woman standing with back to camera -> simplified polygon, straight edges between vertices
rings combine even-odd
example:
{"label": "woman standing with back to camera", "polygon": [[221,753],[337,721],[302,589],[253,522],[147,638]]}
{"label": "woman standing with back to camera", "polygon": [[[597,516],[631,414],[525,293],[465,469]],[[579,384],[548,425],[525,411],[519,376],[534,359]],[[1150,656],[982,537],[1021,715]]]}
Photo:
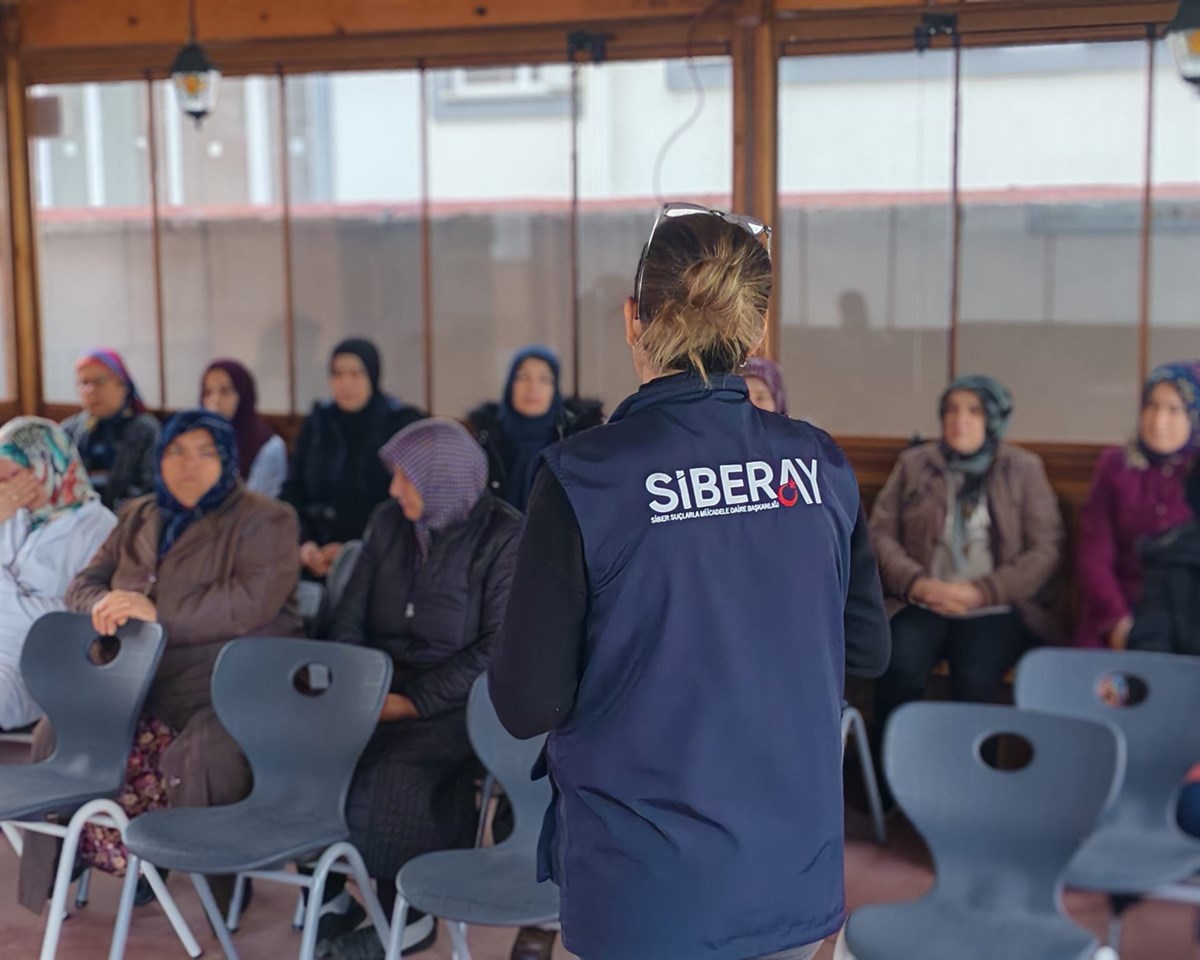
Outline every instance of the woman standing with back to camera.
{"label": "woman standing with back to camera", "polygon": [[764,338],[772,269],[762,222],[676,203],[661,210],[639,264],[634,296],[625,306],[626,332],[642,387],[603,425],[550,448],[534,483],[501,645],[491,667],[492,695],[501,720],[519,738],[551,730],[544,759],[556,795],[545,826],[539,873],[560,885],[564,943],[587,958],[681,957],[738,960],[774,955],[808,959],[844,919],[840,710],[845,670],[873,677],[886,667],[890,638],[855,477],[839,447],[819,428],[753,407],[739,371]]}

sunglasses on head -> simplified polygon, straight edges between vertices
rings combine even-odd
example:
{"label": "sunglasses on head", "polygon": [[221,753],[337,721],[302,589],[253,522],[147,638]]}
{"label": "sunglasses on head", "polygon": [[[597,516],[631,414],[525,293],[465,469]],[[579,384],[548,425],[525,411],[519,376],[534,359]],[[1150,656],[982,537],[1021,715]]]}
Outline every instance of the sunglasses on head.
{"label": "sunglasses on head", "polygon": [[636,313],[639,317],[645,268],[650,248],[660,224],[667,220],[690,216],[715,216],[746,231],[749,235],[764,245],[769,257],[772,230],[767,224],[756,218],[746,215],[729,213],[700,205],[683,202],[665,203],[658,211],[648,239],[644,247],[639,261],[636,275],[634,296],[636,308]]}

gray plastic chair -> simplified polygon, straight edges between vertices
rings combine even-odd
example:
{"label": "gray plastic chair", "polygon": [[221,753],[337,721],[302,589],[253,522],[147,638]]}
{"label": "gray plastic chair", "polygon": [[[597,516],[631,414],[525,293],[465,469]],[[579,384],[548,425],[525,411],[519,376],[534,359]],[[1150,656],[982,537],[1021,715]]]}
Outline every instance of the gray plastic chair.
{"label": "gray plastic chair", "polygon": [[298,611],[303,621],[306,635],[311,638],[318,638],[324,629],[329,607],[327,591],[321,584],[311,581],[301,581],[297,587],[297,597]]}
{"label": "gray plastic chair", "polygon": [[413,859],[400,870],[396,879],[397,897],[386,954],[387,960],[398,960],[409,906],[448,921],[456,960],[470,960],[464,925],[529,926],[556,921],[559,913],[559,889],[551,882],[537,882],[537,846],[544,815],[552,799],[548,779],[531,780],[531,771],[542,750],[545,736],[522,741],[514,738],[502,727],[489,697],[486,673],[474,681],[467,707],[467,728],[473,748],[490,775],[501,783],[513,808],[514,828],[508,839],[493,847],[430,853]]}
{"label": "gray plastic chair", "polygon": [[[960,960],[977,956],[994,960],[1062,960],[1091,958],[1099,946],[1094,936],[1068,919],[1061,907],[1062,879],[1068,864],[1098,820],[1104,806],[1114,794],[1123,769],[1123,746],[1115,729],[1102,723],[988,705],[914,702],[896,711],[889,721],[884,740],[884,766],[896,800],[929,845],[937,878],[932,892],[914,902],[869,906],[855,911],[846,927],[846,945],[857,960]],[[1020,770],[996,770],[983,761],[979,748],[993,733],[1023,736],[1033,747],[1033,760]]]}
{"label": "gray plastic chair", "polygon": [[[1014,694],[1018,707],[1110,722],[1123,734],[1128,755],[1124,782],[1112,807],[1105,814],[1098,829],[1074,858],[1066,877],[1069,886],[1112,894],[1113,915],[1108,943],[1115,948],[1120,938],[1120,911],[1143,895],[1200,903],[1194,891],[1170,888],[1200,872],[1200,840],[1181,831],[1175,817],[1183,778],[1200,755],[1200,658],[1162,653],[1044,648],[1030,652],[1018,663]],[[1115,675],[1128,691],[1137,687],[1136,677],[1145,687],[1145,700],[1122,707],[1112,707],[1101,699],[1101,688]]]}
{"label": "gray plastic chair", "polygon": [[[157,668],[166,641],[162,626],[134,620],[117,630],[115,655],[106,663],[94,662],[89,653],[98,636],[88,615],[52,611],[38,619],[29,630],[21,657],[22,674],[32,696],[43,709],[55,732],[56,749],[49,759],[30,766],[0,766],[0,826],[19,856],[23,851],[22,830],[63,837],[63,847],[52,895],[41,955],[45,958],[55,956],[80,837],[87,823],[123,827],[128,818],[112,798],[121,790],[137,721]],[[156,872],[146,868],[145,873],[160,897],[159,901],[191,956],[199,956],[200,950]],[[120,952],[133,901],[121,901],[112,950]],[[141,867],[134,859],[128,870],[133,890]],[[53,813],[60,822],[45,820]]]}
{"label": "gray plastic chair", "polygon": [[[324,884],[335,865],[354,877],[381,939],[387,938],[387,923],[360,855],[350,843],[344,805],[356,763],[376,727],[392,674],[390,658],[375,649],[287,638],[241,638],[226,645],[217,659],[212,680],[212,703],[219,720],[243,749],[252,769],[254,785],[249,797],[234,805],[149,812],[132,821],[125,835],[127,849],[151,863],[189,873],[224,951],[231,960],[237,956],[204,874],[235,874],[310,888],[300,951],[302,960],[313,958]],[[312,876],[282,870],[288,864],[315,860]],[[311,693],[298,690],[296,680],[308,667]]]}
{"label": "gray plastic chair", "polygon": [[362,551],[364,544],[361,538],[344,543],[331,565],[326,581],[326,587],[328,591],[330,609],[336,609],[353,574],[358,558]]}

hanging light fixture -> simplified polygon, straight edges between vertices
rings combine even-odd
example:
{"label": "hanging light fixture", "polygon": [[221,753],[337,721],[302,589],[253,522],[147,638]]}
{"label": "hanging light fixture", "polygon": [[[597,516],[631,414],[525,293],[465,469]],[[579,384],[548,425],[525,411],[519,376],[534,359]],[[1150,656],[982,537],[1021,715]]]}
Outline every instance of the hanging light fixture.
{"label": "hanging light fixture", "polygon": [[195,0],[188,0],[189,17],[187,43],[176,56],[171,66],[171,74],[177,100],[181,109],[194,120],[197,128],[208,115],[215,109],[221,75],[196,40]]}
{"label": "hanging light fixture", "polygon": [[1180,72],[1184,79],[1200,88],[1200,0],[1181,0],[1176,16],[1166,28],[1165,38],[1173,53]]}

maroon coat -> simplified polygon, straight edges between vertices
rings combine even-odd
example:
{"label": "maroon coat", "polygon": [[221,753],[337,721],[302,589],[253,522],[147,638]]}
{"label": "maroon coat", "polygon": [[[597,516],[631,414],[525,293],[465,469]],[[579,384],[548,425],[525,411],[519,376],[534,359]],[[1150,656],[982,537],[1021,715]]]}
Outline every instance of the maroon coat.
{"label": "maroon coat", "polygon": [[1125,617],[1130,617],[1141,592],[1143,572],[1139,546],[1144,541],[1190,519],[1192,515],[1183,493],[1188,462],[1181,454],[1160,465],[1151,465],[1135,446],[1109,448],[1102,453],[1096,465],[1091,492],[1080,514],[1077,571],[1081,600],[1080,618],[1075,636],[1076,646],[1105,646],[1107,634]]}

